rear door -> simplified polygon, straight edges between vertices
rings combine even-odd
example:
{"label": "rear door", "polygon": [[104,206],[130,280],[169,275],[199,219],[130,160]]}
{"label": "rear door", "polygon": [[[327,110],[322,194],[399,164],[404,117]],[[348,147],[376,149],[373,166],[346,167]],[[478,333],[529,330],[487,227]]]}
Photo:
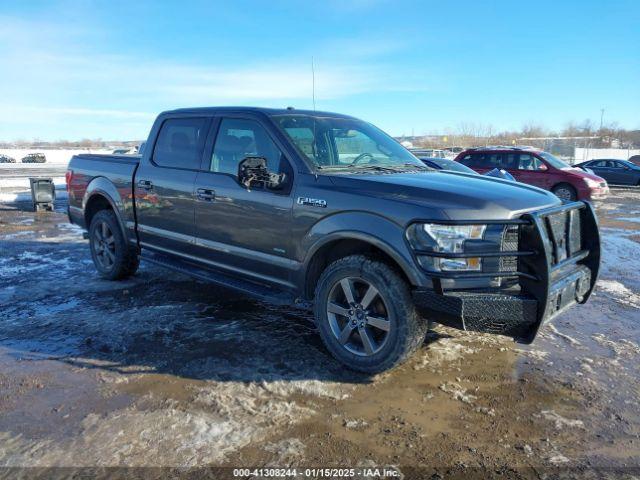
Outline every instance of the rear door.
{"label": "rear door", "polygon": [[[196,180],[196,200],[195,215],[198,256],[204,259],[212,265],[251,279],[291,287],[290,279],[292,270],[297,268],[297,263],[291,259],[293,250],[291,243],[292,193],[294,169],[284,153],[283,145],[279,144],[270,125],[259,117],[246,114],[237,116],[229,115],[217,119],[218,125],[213,147],[207,154]],[[247,188],[239,183],[237,176],[239,163],[248,156],[266,157],[269,171],[286,174],[285,186],[277,191],[261,187]]]}
{"label": "rear door", "polygon": [[145,156],[136,173],[134,188],[139,239],[143,247],[150,247],[173,253],[189,253],[193,247],[195,231],[195,205],[194,188],[197,172],[201,164],[210,122],[208,117],[187,116],[166,119],[161,125],[153,149],[149,156]]}

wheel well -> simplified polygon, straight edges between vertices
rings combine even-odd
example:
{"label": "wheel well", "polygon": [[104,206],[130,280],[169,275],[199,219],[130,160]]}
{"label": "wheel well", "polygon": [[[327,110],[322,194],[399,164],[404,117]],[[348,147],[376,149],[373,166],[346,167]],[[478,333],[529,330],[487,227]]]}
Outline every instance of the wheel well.
{"label": "wheel well", "polygon": [[113,209],[109,201],[102,195],[96,194],[90,198],[85,208],[85,222],[87,230],[88,230],[91,224],[92,219],[96,213],[102,210],[111,210]]}
{"label": "wheel well", "polygon": [[577,190],[574,186],[567,182],[559,182],[551,188],[551,192],[552,191],[559,187],[564,186],[571,188],[574,192],[577,192]]}
{"label": "wheel well", "polygon": [[397,262],[385,252],[372,244],[362,240],[354,239],[342,239],[329,242],[321,247],[313,256],[309,263],[306,273],[304,295],[306,299],[311,300],[314,295],[314,291],[318,280],[322,273],[328,265],[341,258],[352,255],[361,254],[384,262],[396,270],[406,282],[410,284],[409,278]]}

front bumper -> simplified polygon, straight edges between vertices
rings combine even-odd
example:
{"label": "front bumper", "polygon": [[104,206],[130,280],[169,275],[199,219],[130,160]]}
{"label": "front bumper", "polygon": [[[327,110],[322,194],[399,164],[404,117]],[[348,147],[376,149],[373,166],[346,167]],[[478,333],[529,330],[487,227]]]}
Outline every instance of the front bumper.
{"label": "front bumper", "polygon": [[604,188],[596,189],[592,190],[590,196],[590,200],[597,201],[606,199],[609,195],[609,188],[607,187],[608,188]]}
{"label": "front bumper", "polygon": [[[518,225],[518,249],[509,251],[474,253],[473,256],[490,257],[512,257],[517,259],[517,270],[497,272],[454,272],[439,273],[434,279],[434,290],[415,290],[413,294],[415,305],[421,314],[443,324],[465,330],[485,332],[506,335],[527,344],[533,341],[541,325],[572,306],[587,301],[596,283],[600,261],[600,242],[597,222],[593,208],[588,202],[575,202],[527,214],[519,219],[500,222],[506,225]],[[465,279],[481,276],[492,278],[512,278],[518,281],[504,288],[444,291],[441,280],[448,278]]]}

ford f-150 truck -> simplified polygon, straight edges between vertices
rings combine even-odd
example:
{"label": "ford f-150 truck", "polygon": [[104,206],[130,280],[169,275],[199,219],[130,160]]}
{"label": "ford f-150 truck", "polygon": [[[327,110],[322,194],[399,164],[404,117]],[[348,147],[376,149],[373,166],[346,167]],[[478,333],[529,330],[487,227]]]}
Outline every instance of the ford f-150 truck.
{"label": "ford f-150 truck", "polygon": [[[134,275],[141,259],[267,300],[313,309],[317,328],[329,352],[348,367],[365,372],[379,372],[401,363],[422,344],[430,321],[462,329],[506,335],[522,342],[531,342],[542,325],[571,306],[586,302],[594,288],[600,264],[600,239],[593,207],[587,202],[562,203],[554,194],[531,186],[469,174],[431,170],[396,141],[369,123],[341,114],[280,109],[218,107],[173,110],[158,115],[141,156],[80,154],[71,159],[67,173],[70,221],[87,229],[92,258],[100,275],[112,281]],[[212,288],[211,297],[223,294]]]}

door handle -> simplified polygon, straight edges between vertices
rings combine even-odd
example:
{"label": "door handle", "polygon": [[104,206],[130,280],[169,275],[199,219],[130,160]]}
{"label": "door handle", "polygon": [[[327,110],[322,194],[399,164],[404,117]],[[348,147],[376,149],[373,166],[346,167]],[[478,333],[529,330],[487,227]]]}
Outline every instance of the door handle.
{"label": "door handle", "polygon": [[197,197],[199,200],[208,201],[213,201],[215,198],[215,191],[210,189],[198,188],[197,191]]}
{"label": "door handle", "polygon": [[150,190],[153,188],[153,184],[151,181],[147,180],[139,180],[138,183],[138,187],[143,189],[146,190]]}

